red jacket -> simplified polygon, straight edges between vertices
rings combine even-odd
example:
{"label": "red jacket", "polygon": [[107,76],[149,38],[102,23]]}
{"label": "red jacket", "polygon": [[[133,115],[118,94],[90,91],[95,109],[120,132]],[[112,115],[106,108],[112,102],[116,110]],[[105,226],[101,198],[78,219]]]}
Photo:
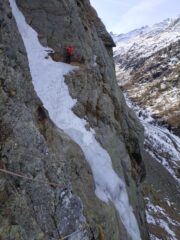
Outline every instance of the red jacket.
{"label": "red jacket", "polygon": [[66,50],[69,55],[72,55],[74,52],[74,48],[72,47],[67,47]]}

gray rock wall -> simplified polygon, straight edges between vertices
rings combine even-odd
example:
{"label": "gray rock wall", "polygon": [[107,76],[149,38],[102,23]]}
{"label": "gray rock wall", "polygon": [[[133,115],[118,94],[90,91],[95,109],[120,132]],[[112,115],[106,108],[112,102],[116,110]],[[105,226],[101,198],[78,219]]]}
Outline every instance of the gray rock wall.
{"label": "gray rock wall", "polygon": [[[0,166],[5,169],[23,174],[34,179],[34,181],[28,181],[23,178],[14,177],[0,173],[0,238],[5,239],[58,239],[75,232],[71,239],[116,239],[128,239],[123,226],[111,204],[107,205],[98,200],[94,193],[94,185],[91,172],[79,147],[51,122],[47,112],[36,95],[33,87],[25,51],[22,40],[19,34],[7,0],[0,0],[0,118],[1,135],[0,140]],[[70,44],[75,47],[74,63],[80,66],[79,71],[66,77],[71,95],[79,101],[73,110],[77,115],[87,119],[89,125],[96,130],[96,137],[111,156],[115,170],[126,181],[128,194],[139,224],[143,240],[148,239],[145,220],[144,205],[141,195],[140,183],[145,174],[143,162],[143,129],[133,113],[127,108],[124,98],[118,88],[115,77],[114,65],[112,57],[112,48],[114,44],[94,10],[90,6],[88,0],[53,0],[49,1],[37,0],[18,0],[18,5],[23,12],[29,24],[37,31],[42,44],[53,48],[61,60],[64,56],[64,47]],[[57,187],[49,186],[49,182],[61,184]]]}
{"label": "gray rock wall", "polygon": [[[81,151],[78,146],[74,143],[61,131],[55,127],[49,119],[48,113],[44,109],[33,88],[28,66],[25,49],[7,1],[1,1],[1,17],[2,21],[1,25],[0,40],[1,55],[0,62],[1,83],[0,106],[0,119],[1,135],[0,140],[1,168],[33,178],[35,181],[28,181],[24,178],[20,178],[0,173],[0,239],[59,239],[59,238],[77,231],[73,236],[77,239],[97,239],[102,227],[108,228],[109,218],[114,223],[113,227],[107,232],[107,236],[114,236],[118,239],[118,226],[114,209],[101,203],[94,195],[94,188],[92,176]],[[86,203],[87,207],[83,207],[82,202],[79,197],[74,194],[74,191],[81,193],[81,197]],[[58,183],[58,187],[49,186],[49,182]],[[84,218],[83,211],[88,215],[88,221]],[[65,202],[69,200],[68,207]]]}

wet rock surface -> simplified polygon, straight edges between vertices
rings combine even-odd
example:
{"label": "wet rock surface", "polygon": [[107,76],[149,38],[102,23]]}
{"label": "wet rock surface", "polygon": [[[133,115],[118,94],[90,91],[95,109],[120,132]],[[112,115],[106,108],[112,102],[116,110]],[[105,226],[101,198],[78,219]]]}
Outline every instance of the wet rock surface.
{"label": "wet rock surface", "polygon": [[[129,239],[122,223],[119,219],[112,205],[101,202],[95,195],[92,174],[80,148],[49,120],[48,112],[44,109],[33,88],[25,50],[11,11],[8,1],[0,0],[0,57],[0,78],[1,82],[0,89],[0,117],[1,135],[0,139],[1,167],[10,171],[20,173],[33,179],[33,181],[0,173],[0,238],[5,239],[59,239],[70,234],[70,239],[115,239]],[[81,1],[57,1],[27,0],[17,2],[27,21],[37,32],[42,45],[52,47],[58,53],[60,58],[64,58],[64,47],[70,44],[75,47],[75,54],[72,60],[80,66],[78,71],[65,77],[72,97],[78,100],[73,110],[78,116],[87,120],[90,126],[96,130],[96,137],[110,155],[116,172],[125,179],[130,201],[138,221],[143,240],[148,239],[143,199],[141,195],[141,182],[145,176],[145,170],[143,160],[143,128],[132,111],[127,107],[123,96],[117,86],[112,55],[113,40],[106,31],[104,26],[87,0]],[[49,183],[59,184],[54,187]]]}

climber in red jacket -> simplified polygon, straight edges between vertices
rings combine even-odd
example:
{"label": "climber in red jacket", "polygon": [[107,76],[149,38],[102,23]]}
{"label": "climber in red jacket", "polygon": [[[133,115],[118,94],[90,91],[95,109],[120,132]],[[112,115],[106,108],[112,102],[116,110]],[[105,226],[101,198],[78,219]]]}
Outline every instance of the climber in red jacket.
{"label": "climber in red jacket", "polygon": [[65,62],[69,64],[71,63],[71,58],[74,52],[74,48],[71,46],[70,46],[66,48],[66,57]]}

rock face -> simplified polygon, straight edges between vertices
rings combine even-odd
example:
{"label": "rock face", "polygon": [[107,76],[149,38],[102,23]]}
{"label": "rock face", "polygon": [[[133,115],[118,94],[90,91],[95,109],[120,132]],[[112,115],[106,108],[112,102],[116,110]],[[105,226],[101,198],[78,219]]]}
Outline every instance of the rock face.
{"label": "rock face", "polygon": [[[9,5],[8,1],[0,0],[0,126],[1,130],[0,141],[0,168],[6,170],[23,175],[18,177],[0,172],[0,239],[60,239],[66,236],[70,235],[69,239],[83,240],[88,239],[105,239],[124,240],[129,239],[122,223],[118,217],[112,205],[103,203],[95,196],[93,178],[80,147],[76,144],[51,122],[47,111],[43,107],[35,92],[33,87],[24,46]],[[52,48],[60,60],[64,58],[64,47],[72,44],[75,48],[75,53],[72,61],[80,66],[79,71],[67,76],[66,80],[70,93],[78,101],[73,111],[80,117],[86,119],[89,124],[96,132],[96,138],[109,153],[113,162],[114,169],[125,180],[130,201],[138,221],[143,240],[148,239],[143,200],[141,196],[141,182],[145,175],[143,160],[143,128],[131,110],[127,107],[123,96],[117,86],[112,55],[113,40],[106,31],[95,11],[90,5],[88,0],[53,0],[49,1],[37,0],[18,0],[17,4],[25,16],[27,21],[37,32],[41,43]]]}
{"label": "rock face", "polygon": [[179,134],[180,124],[179,118],[180,116],[180,102],[179,95],[180,81],[179,77],[180,55],[180,18],[173,20],[169,19],[150,28],[148,27],[143,28],[124,35],[116,36],[117,43],[117,47],[115,50],[115,60],[117,64],[117,74],[119,85],[126,89],[130,97],[141,106],[152,112],[154,116],[167,123]]}

